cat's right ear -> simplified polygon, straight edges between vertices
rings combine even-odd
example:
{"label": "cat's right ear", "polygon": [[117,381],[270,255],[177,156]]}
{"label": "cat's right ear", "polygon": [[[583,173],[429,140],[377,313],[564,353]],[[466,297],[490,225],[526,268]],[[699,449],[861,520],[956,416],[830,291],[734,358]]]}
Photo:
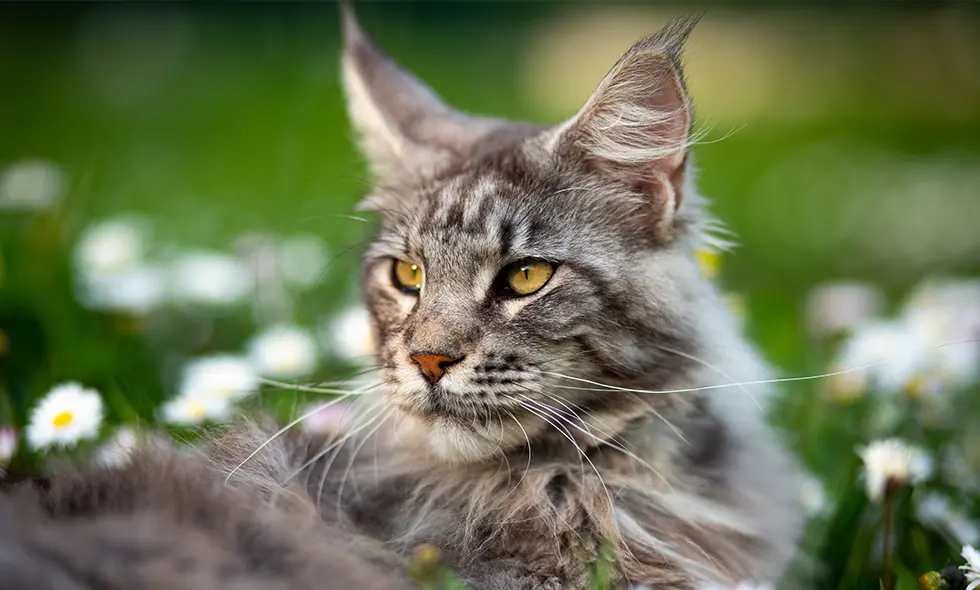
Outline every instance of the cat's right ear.
{"label": "cat's right ear", "polygon": [[631,189],[646,198],[654,230],[668,234],[682,197],[693,114],[683,79],[680,57],[682,47],[699,16],[675,20],[657,33],[635,43],[613,67],[578,114],[557,130],[553,145],[564,155]]}
{"label": "cat's right ear", "polygon": [[460,157],[496,124],[493,120],[465,115],[448,107],[430,88],[403,69],[375,46],[362,30],[351,7],[345,1],[341,5],[344,41],[342,67],[350,119],[360,137],[361,147],[377,180],[388,183],[407,182],[434,173]]}

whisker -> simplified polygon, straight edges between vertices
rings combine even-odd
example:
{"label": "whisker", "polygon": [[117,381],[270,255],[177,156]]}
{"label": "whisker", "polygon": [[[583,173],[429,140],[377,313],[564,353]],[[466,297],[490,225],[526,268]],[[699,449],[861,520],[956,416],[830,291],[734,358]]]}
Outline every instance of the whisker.
{"label": "whisker", "polygon": [[[623,453],[629,457],[635,460],[648,470],[665,484],[670,485],[668,480],[662,473],[636,454],[623,446],[611,441],[615,436],[601,431],[599,432],[609,438],[604,439],[597,437],[590,431],[584,430],[568,420],[564,420],[568,425],[575,428],[601,445],[610,447]],[[557,418],[561,419],[559,415],[561,411],[542,402],[521,396],[533,403],[544,411],[548,411]],[[588,430],[588,426],[579,418],[579,419]]]}
{"label": "whisker", "polygon": [[259,382],[283,389],[307,392],[327,394],[333,394],[356,395],[362,393],[362,391],[355,391],[340,389],[323,388],[314,386],[302,385],[295,384],[263,378],[259,378]]}
{"label": "whisker", "polygon": [[[344,472],[341,477],[339,486],[336,495],[336,507],[338,519],[341,517],[343,504],[343,491],[348,477],[357,455],[366,443],[374,437],[377,432],[387,421],[391,415],[391,411],[386,411],[381,414],[382,418],[380,422],[358,443],[351,455]],[[318,495],[317,505],[319,506],[320,491]],[[324,475],[326,474],[327,470],[325,470]]]}
{"label": "whisker", "polygon": [[[563,429],[549,419],[547,415],[543,415],[533,407],[516,398],[511,398],[516,401],[526,410],[535,415],[553,427],[569,441],[583,459],[588,462],[595,473],[608,498],[610,509],[614,506],[613,500],[608,488],[601,474],[598,469],[592,461],[576,442],[571,434],[567,429]],[[584,463],[583,465],[583,483],[584,485]]]}
{"label": "whisker", "polygon": [[517,417],[510,410],[506,409],[504,411],[512,418],[524,435],[527,445],[528,455],[526,467],[521,477],[511,490],[508,493],[504,498],[507,497],[518,489],[525,478],[531,466],[531,462],[532,448],[530,438],[526,430]]}
{"label": "whisker", "polygon": [[349,393],[338,397],[338,398],[320,406],[298,417],[283,427],[261,444],[234,468],[230,472],[225,479],[225,484],[228,484],[232,476],[251,459],[279,437],[289,430],[317,413],[345,400],[355,394]]}
{"label": "whisker", "polygon": [[[318,454],[317,461],[328,453],[330,448],[334,447],[333,452],[324,466],[319,479],[316,497],[316,507],[320,510],[323,489],[326,483],[327,476],[333,463],[339,455],[346,442],[371,426],[386,414],[382,412],[370,418],[362,425],[347,433],[340,439]],[[365,415],[382,406],[384,402],[380,402],[373,406],[369,412],[365,412]]]}
{"label": "whisker", "polygon": [[[646,390],[620,387],[554,372],[542,371],[543,374],[599,386],[604,389],[595,389],[594,391],[612,390],[646,394],[668,394],[694,392],[750,385],[757,385],[808,381],[822,379],[866,370],[892,361],[892,359],[886,359],[847,369],[813,375],[747,381],[731,383],[710,385],[691,388],[660,390]],[[931,350],[947,346],[980,342],[976,339],[971,339],[946,343],[929,347]]]}
{"label": "whisker", "polygon": [[[361,425],[354,429],[343,433],[341,437],[316,453],[296,469],[285,479],[283,483],[295,477],[313,465],[321,459],[338,445],[341,445],[352,436],[357,434],[361,430],[372,422],[369,419],[368,423]],[[377,403],[365,413],[369,412],[380,407],[384,402],[382,401]]]}
{"label": "whisker", "polygon": [[693,361],[698,363],[716,372],[724,378],[729,380],[733,386],[736,386],[752,400],[761,412],[763,409],[757,398],[743,385],[738,383],[732,376],[715,365],[693,355],[661,345],[657,344],[657,348]]}

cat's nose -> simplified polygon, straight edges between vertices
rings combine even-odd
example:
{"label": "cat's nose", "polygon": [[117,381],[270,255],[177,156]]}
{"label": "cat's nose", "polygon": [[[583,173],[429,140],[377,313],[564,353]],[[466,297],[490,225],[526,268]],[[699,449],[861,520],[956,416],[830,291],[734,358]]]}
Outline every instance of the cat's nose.
{"label": "cat's nose", "polygon": [[462,361],[465,357],[461,356],[455,358],[453,357],[441,354],[412,354],[410,357],[419,367],[421,371],[428,381],[435,383],[439,381],[449,367]]}

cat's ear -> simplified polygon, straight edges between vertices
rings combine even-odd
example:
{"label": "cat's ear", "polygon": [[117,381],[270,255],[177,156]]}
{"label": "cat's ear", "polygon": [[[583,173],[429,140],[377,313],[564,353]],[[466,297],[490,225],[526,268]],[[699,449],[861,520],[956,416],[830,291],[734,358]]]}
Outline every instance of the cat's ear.
{"label": "cat's ear", "polygon": [[568,157],[583,159],[588,166],[642,194],[650,200],[658,227],[668,228],[679,205],[684,181],[693,114],[683,77],[680,56],[682,46],[699,18],[692,17],[674,21],[657,33],[635,43],[613,67],[578,114],[558,130],[555,148]]}
{"label": "cat's ear", "polygon": [[350,119],[360,136],[362,148],[376,177],[383,181],[402,181],[432,173],[464,155],[479,139],[497,125],[493,120],[465,115],[448,107],[429,87],[404,70],[377,48],[361,29],[351,8],[346,2],[341,4],[344,40],[342,66]]}

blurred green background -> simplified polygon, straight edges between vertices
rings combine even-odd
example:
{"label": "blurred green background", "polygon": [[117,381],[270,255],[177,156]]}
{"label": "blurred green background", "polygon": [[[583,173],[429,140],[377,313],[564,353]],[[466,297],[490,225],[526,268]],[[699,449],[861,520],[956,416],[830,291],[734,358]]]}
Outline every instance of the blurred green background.
{"label": "blurred green background", "polygon": [[[0,170],[34,158],[56,165],[63,183],[56,203],[40,210],[0,209],[0,423],[25,424],[32,401],[60,381],[75,379],[102,391],[114,422],[151,421],[159,401],[173,391],[175,366],[190,356],[236,348],[263,322],[240,310],[212,314],[205,321],[194,311],[138,318],[89,310],[79,303],[73,283],[72,246],[84,227],[103,218],[135,213],[152,222],[154,240],[187,248],[228,249],[245,232],[318,235],[331,253],[316,285],[295,296],[288,320],[310,327],[356,300],[357,256],[371,225],[346,217],[368,186],[367,170],[353,147],[338,76],[338,18],[331,4],[5,4],[0,4]],[[709,131],[695,151],[700,188],[738,237],[739,248],[725,258],[720,281],[745,300],[747,329],[783,374],[822,373],[831,360],[835,343],[808,333],[805,300],[816,284],[855,279],[879,286],[893,303],[927,276],[977,276],[980,264],[980,19],[972,4],[925,4],[713,4],[688,45],[687,71],[700,125]],[[460,109],[541,122],[558,122],[573,114],[614,60],[637,38],[657,29],[671,16],[691,10],[686,4],[424,2],[359,4],[360,20],[379,45]],[[814,384],[790,385],[773,416],[810,468],[823,477],[841,507],[812,533],[796,587],[877,588],[875,530],[860,492],[854,442],[863,440],[868,408],[827,404]],[[956,541],[909,525],[900,565],[899,587],[915,588],[914,577],[955,557]],[[347,363],[333,358],[319,370],[324,376],[351,372]],[[270,402],[286,413],[297,401],[285,395]],[[20,457],[22,470],[37,469],[36,458]]]}

